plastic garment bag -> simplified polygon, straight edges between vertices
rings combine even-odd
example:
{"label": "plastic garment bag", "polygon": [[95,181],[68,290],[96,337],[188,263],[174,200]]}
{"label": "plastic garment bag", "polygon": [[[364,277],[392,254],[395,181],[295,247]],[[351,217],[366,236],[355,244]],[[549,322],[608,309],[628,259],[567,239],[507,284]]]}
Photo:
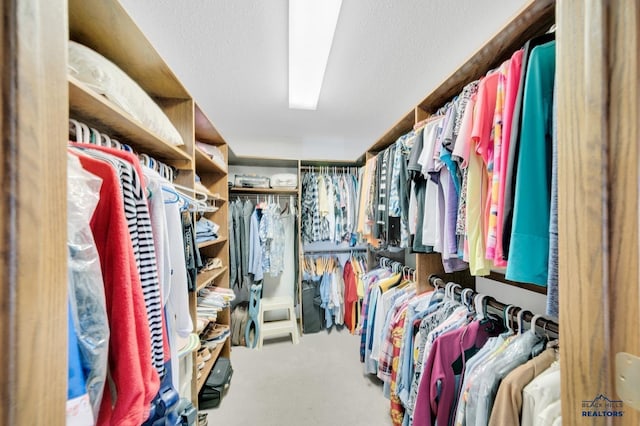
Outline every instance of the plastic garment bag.
{"label": "plastic garment bag", "polygon": [[107,375],[108,349],[110,334],[105,302],[104,287],[99,257],[90,227],[90,221],[99,200],[99,192],[102,181],[82,168],[78,159],[72,155],[68,155],[68,247],[69,297],[71,314],[76,332],[82,365],[87,382],[87,389],[95,419],[97,419]]}

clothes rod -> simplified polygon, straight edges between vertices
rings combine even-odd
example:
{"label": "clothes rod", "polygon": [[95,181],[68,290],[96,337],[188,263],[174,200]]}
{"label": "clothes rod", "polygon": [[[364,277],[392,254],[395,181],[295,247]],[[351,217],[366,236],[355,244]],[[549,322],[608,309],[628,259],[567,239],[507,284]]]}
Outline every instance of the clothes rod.
{"label": "clothes rod", "polygon": [[345,174],[353,174],[362,166],[352,165],[333,165],[331,166],[300,166],[300,171],[314,171],[318,172],[322,171],[327,170],[331,172],[336,171]]}
{"label": "clothes rod", "polygon": [[309,250],[304,250],[303,248],[303,252],[306,256],[306,254],[313,254],[322,253],[326,254],[337,253],[360,252],[366,252],[368,248],[352,248],[351,247],[347,248],[323,249]]}
{"label": "clothes rod", "polygon": [[[546,318],[537,318],[536,325],[540,326],[542,323],[542,329],[553,333],[559,337],[559,324]],[[495,300],[492,296],[488,296],[487,305],[502,312],[510,305]],[[428,279],[429,283],[436,288],[444,288],[446,285],[445,281],[436,275],[430,275]],[[524,309],[523,320],[530,323],[534,319],[534,314],[527,310]],[[518,313],[523,310],[523,308],[515,306],[515,311],[512,316],[517,317]],[[454,291],[459,295],[462,293],[463,289],[457,287]],[[472,296],[479,294],[474,291]]]}

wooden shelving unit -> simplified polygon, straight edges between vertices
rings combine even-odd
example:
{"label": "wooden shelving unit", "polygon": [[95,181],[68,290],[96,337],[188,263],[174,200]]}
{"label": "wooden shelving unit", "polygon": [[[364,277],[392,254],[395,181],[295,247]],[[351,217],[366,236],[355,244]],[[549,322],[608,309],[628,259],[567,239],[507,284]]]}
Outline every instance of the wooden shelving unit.
{"label": "wooden shelving unit", "polygon": [[91,124],[95,123],[111,135],[132,146],[136,151],[150,155],[162,161],[185,160],[187,163],[191,161],[188,153],[178,147],[167,142],[140,124],[127,113],[104,97],[98,94],[73,77],[69,75],[69,102],[70,116]]}
{"label": "wooden shelving unit", "polygon": [[[136,81],[158,105],[170,120],[182,138],[184,145],[174,146],[139,123],[123,110],[73,77],[67,79],[69,98],[69,116],[74,118],[129,145],[139,154],[146,154],[177,169],[175,182],[188,190],[195,188],[195,174],[199,175],[203,184],[213,194],[219,194],[216,201],[217,211],[205,213],[205,217],[220,225],[221,234],[217,240],[203,243],[197,245],[203,257],[217,257],[222,260],[223,268],[198,274],[197,289],[202,289],[215,280],[217,286],[228,287],[229,263],[227,227],[228,213],[227,167],[226,163],[227,149],[226,143],[183,86],[126,12],[118,0],[69,0],[69,35],[70,39],[89,47],[110,60]],[[203,372],[201,379],[197,380],[196,361],[196,351],[183,357],[180,362],[181,372],[191,370],[191,382],[186,382],[181,373],[181,383],[173,383],[174,387],[182,392],[188,389],[193,403],[197,408],[199,391],[219,356],[230,357],[230,345],[228,339],[215,349]],[[213,161],[202,151],[195,146],[195,140],[215,145],[225,154],[225,164],[221,165]],[[197,292],[189,292],[189,308],[195,325]],[[228,308],[218,313],[218,323],[229,325],[230,315]]]}
{"label": "wooden shelving unit", "polygon": [[[228,176],[228,147],[225,141],[212,123],[197,104],[194,104],[195,141],[216,146],[222,153],[225,159],[224,166],[215,162],[195,145],[194,149],[195,168],[194,173],[198,175],[203,186],[212,194],[218,194],[216,202],[217,211],[204,213],[205,218],[209,219],[220,226],[219,236],[218,240],[197,244],[204,263],[206,258],[220,258],[223,268],[202,272],[197,276],[197,287],[198,291],[215,281],[216,287],[229,288],[229,250],[228,231],[229,209]],[[224,342],[218,345],[212,354],[212,358],[207,362],[199,380],[194,380],[192,392],[197,395],[205,382],[216,360],[221,356],[229,358],[231,353],[231,342],[228,337]],[[230,327],[230,308],[226,307],[218,313],[216,322]],[[190,295],[191,299],[192,315],[196,320],[197,298],[197,291]],[[196,378],[198,373],[196,363],[194,362],[193,378]]]}

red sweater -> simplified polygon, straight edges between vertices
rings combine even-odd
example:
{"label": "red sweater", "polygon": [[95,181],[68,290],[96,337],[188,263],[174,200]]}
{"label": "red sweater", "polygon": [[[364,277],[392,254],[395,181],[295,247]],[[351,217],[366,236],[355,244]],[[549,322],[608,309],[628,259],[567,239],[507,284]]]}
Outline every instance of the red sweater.
{"label": "red sweater", "polygon": [[357,324],[355,312],[356,304],[358,300],[356,280],[355,274],[350,260],[345,265],[343,273],[343,277],[345,285],[345,291],[344,295],[345,305],[345,313],[344,322],[346,326],[350,331],[353,334]]}
{"label": "red sweater", "polygon": [[103,180],[100,192],[100,199],[91,221],[91,227],[100,259],[105,291],[106,304],[110,327],[109,371],[116,397],[115,402],[111,399],[111,389],[105,389],[97,425],[141,425],[149,415],[150,402],[159,390],[159,378],[151,362],[150,332],[140,279],[137,269],[127,223],[124,213],[122,195],[118,176],[112,166],[101,161],[90,158],[80,154],[79,157],[85,169]]}

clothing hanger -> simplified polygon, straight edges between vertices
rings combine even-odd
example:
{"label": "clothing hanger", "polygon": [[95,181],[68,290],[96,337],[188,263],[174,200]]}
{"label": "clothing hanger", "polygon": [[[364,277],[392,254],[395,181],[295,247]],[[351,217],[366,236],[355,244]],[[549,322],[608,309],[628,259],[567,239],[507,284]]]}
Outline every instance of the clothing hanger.
{"label": "clothing hanger", "polygon": [[529,331],[539,336],[536,329],[536,323],[538,319],[543,318],[543,316],[539,314],[534,314],[531,320],[530,321],[530,329]]}
{"label": "clothing hanger", "polygon": [[524,329],[524,313],[526,312],[530,312],[528,313],[532,314],[531,312],[523,309],[520,309],[517,314],[517,319],[518,333],[519,335],[523,333]]}
{"label": "clothing hanger", "polygon": [[70,129],[70,133],[73,133],[76,142],[82,142],[82,132],[83,132],[82,128],[77,120],[69,118]]}
{"label": "clothing hanger", "polygon": [[172,204],[176,203],[180,201],[180,197],[178,193],[173,189],[165,186],[163,184],[162,189],[162,190],[166,192],[175,196],[175,199],[169,200],[165,200],[165,204]]}
{"label": "clothing hanger", "polygon": [[82,138],[82,143],[86,143],[90,144],[91,142],[91,133],[89,127],[85,124],[81,122],[80,121],[80,126],[81,126],[83,130],[82,134],[83,140]]}
{"label": "clothing hanger", "polygon": [[472,304],[473,290],[468,288],[466,288],[462,290],[461,295],[461,301],[463,305],[467,307],[468,311],[471,312],[473,311]]}
{"label": "clothing hanger", "polygon": [[510,304],[505,307],[503,313],[504,326],[509,331],[509,335],[514,333],[514,331],[511,325],[511,321],[509,311],[514,308],[516,308],[515,306]]}
{"label": "clothing hanger", "polygon": [[487,318],[487,314],[488,296],[484,294],[476,294],[474,298],[474,309],[477,315],[479,320],[483,320]]}
{"label": "clothing hanger", "polygon": [[452,281],[451,292],[451,299],[454,301],[456,301],[456,294],[455,289],[458,288],[462,289],[462,286],[456,283],[453,283]]}

